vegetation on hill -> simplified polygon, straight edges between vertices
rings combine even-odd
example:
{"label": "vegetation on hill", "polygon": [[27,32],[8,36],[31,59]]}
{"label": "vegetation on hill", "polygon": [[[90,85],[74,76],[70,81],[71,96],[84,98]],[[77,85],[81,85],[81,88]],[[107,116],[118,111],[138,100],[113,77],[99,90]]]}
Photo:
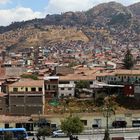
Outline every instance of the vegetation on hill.
{"label": "vegetation on hill", "polygon": [[[83,113],[102,113],[104,107],[105,109],[106,105],[106,100],[108,100],[109,99],[104,97],[100,97],[96,99],[85,100],[87,99],[81,99],[73,98],[61,99],[57,101],[60,103],[60,104],[56,106],[51,106],[46,100],[46,106],[45,104],[46,111],[45,109],[45,114],[64,114]],[[140,100],[130,97],[126,97],[122,95],[123,96],[110,96],[109,101],[110,101],[110,105],[113,111],[114,110],[116,111],[114,112],[119,112],[124,111],[128,109],[133,110],[139,110],[140,108]]]}

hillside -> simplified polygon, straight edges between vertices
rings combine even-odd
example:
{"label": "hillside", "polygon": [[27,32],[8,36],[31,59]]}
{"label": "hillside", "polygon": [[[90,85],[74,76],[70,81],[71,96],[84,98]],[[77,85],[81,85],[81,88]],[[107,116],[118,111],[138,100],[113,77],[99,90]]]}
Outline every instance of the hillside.
{"label": "hillside", "polygon": [[35,47],[40,46],[52,46],[57,43],[62,43],[72,41],[82,41],[86,43],[91,42],[99,45],[103,44],[106,46],[110,46],[114,40],[122,43],[127,41],[136,44],[138,44],[140,29],[139,12],[140,7],[140,3],[135,4],[128,7],[126,7],[119,3],[113,2],[105,3],[96,6],[84,12],[70,12],[62,13],[61,15],[57,14],[53,15],[48,15],[43,19],[34,19],[29,21],[21,22],[16,22],[6,27],[0,27],[0,48],[5,48],[8,50],[19,50],[23,48]]}
{"label": "hillside", "polygon": [[43,46],[47,44],[50,45],[59,42],[75,41],[82,40],[80,41],[88,42],[89,40],[85,34],[80,30],[77,30],[77,29],[73,27],[74,28],[68,28],[64,29],[61,27],[57,27],[45,26],[41,28],[42,29],[32,27],[28,27],[21,29],[15,29],[17,30],[7,32],[0,35],[1,48],[3,44],[3,46],[7,46],[7,49],[10,50],[21,49],[30,47],[34,46],[35,47],[39,46]]}
{"label": "hillside", "polygon": [[135,16],[140,20],[140,2],[138,3],[134,3],[136,4],[131,5],[128,7],[132,12],[134,15]]}

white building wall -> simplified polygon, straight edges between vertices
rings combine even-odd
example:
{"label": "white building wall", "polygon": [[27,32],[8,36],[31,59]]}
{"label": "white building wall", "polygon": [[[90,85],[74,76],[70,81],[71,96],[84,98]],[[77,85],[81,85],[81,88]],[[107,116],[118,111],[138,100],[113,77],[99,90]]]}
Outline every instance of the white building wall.
{"label": "white building wall", "polygon": [[69,83],[75,85],[74,81],[69,81]]}
{"label": "white building wall", "polygon": [[140,94],[140,85],[135,85],[134,89],[134,93],[136,93]]}
{"label": "white building wall", "polygon": [[74,96],[75,92],[75,85],[69,84],[59,84],[58,89],[58,97],[65,96],[63,97],[68,96]]}
{"label": "white building wall", "polygon": [[[84,126],[86,130],[87,129],[92,129],[92,125],[95,124],[97,124],[97,122],[99,126],[100,125],[99,127],[104,128],[106,127],[106,117],[103,116],[103,114],[98,115],[94,114],[75,114],[75,115],[80,117],[80,120],[87,120],[87,125]],[[126,114],[114,114],[113,116],[113,114],[109,117],[108,122],[109,128],[112,128],[112,125],[113,121],[118,120],[123,120],[127,122],[127,127],[132,127],[132,122],[133,118],[135,120],[139,120],[140,118],[139,114],[133,114],[130,113]],[[61,118],[63,117],[58,118],[60,117],[52,117],[48,119],[52,122],[51,123],[57,124],[57,126],[60,126],[61,124],[61,120],[63,120],[66,116],[65,117]]]}
{"label": "white building wall", "polygon": [[134,94],[135,98],[139,98],[140,100],[140,85],[135,85],[134,88]]}

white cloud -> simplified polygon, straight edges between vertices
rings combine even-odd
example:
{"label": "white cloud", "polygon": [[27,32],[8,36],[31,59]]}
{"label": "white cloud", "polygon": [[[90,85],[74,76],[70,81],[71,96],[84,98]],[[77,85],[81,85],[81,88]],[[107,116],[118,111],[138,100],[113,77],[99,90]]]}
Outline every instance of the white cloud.
{"label": "white cloud", "polygon": [[5,4],[10,2],[10,0],[0,0],[0,4]]}
{"label": "white cloud", "polygon": [[[69,11],[85,11],[100,3],[114,1],[112,0],[49,0],[49,1],[47,5],[46,10],[43,12],[34,11],[30,8],[26,8],[22,7],[22,6],[10,9],[0,9],[0,27],[1,25],[5,26],[8,25],[12,22],[17,21],[23,21],[32,19],[36,18],[40,18],[45,17],[45,15],[49,13],[49,14],[53,14],[58,13]],[[120,3],[121,3],[125,5],[129,5],[133,3],[139,2],[140,0],[113,0]],[[11,0],[0,0],[0,4],[6,4],[10,2],[14,2]]]}
{"label": "white cloud", "polygon": [[39,12],[35,12],[31,10],[33,9],[21,7],[16,7],[16,8],[5,10],[0,10],[0,25],[1,25],[5,26],[10,24],[11,22],[18,21],[22,21],[29,20],[31,19],[44,17],[43,13]]}
{"label": "white cloud", "polygon": [[46,12],[49,13],[53,14],[54,13],[59,13],[69,11],[79,11],[86,10],[92,7],[93,3],[92,0],[50,0],[47,7],[46,8]]}
{"label": "white cloud", "polygon": [[51,14],[64,12],[69,11],[82,11],[82,10],[84,11],[89,9],[90,8],[91,8],[96,5],[102,3],[110,2],[111,1],[115,1],[121,3],[125,5],[129,5],[137,2],[140,2],[140,0],[49,0],[48,6],[46,8],[46,12]]}

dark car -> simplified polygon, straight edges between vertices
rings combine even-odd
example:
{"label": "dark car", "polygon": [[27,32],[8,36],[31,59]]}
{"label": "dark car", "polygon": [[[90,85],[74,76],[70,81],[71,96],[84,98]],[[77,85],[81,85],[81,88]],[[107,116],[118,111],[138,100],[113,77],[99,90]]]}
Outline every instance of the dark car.
{"label": "dark car", "polygon": [[125,121],[120,121],[122,120],[118,121],[114,121],[112,124],[112,127],[117,128],[125,128],[127,126],[127,122]]}

